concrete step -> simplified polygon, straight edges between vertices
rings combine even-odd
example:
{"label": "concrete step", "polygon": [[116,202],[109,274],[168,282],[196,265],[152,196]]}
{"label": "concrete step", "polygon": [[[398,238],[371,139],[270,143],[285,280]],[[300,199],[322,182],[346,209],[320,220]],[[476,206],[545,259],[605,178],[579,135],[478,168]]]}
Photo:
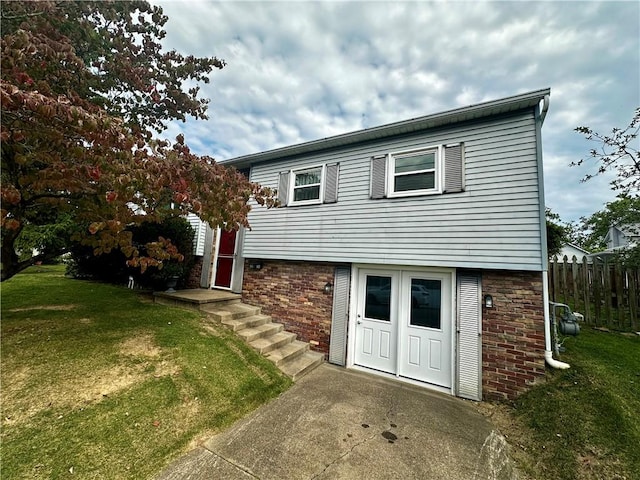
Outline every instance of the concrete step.
{"label": "concrete step", "polygon": [[296,340],[271,351],[266,357],[273,362],[276,366],[280,366],[285,362],[293,359],[309,350],[310,344]]}
{"label": "concrete step", "polygon": [[296,334],[284,331],[280,331],[272,335],[261,337],[249,342],[249,344],[261,354],[265,354],[292,342],[296,339]]}
{"label": "concrete step", "polygon": [[284,363],[279,366],[280,370],[284,372],[288,376],[295,381],[306,374],[311,371],[323,362],[325,356],[319,352],[308,351],[297,357]]}
{"label": "concrete step", "polygon": [[253,327],[243,329],[238,331],[237,334],[247,342],[250,343],[258,339],[271,336],[282,331],[284,327],[282,324],[274,323],[271,322]]}
{"label": "concrete step", "polygon": [[226,320],[237,319],[258,315],[262,308],[239,303],[234,303],[224,306],[220,306],[213,304],[208,304],[200,308],[204,311],[213,319],[222,322]]}
{"label": "concrete step", "polygon": [[241,299],[241,295],[226,291],[205,289],[189,289],[187,290],[180,290],[172,293],[166,292],[154,292],[154,302],[161,304],[199,310],[201,310],[208,305],[215,305],[218,307],[227,307],[228,305],[240,303]]}
{"label": "concrete step", "polygon": [[269,315],[252,315],[254,316],[245,317],[237,319],[225,319],[220,322],[229,328],[233,331],[237,332],[244,329],[251,328],[266,324],[271,323],[272,319]]}

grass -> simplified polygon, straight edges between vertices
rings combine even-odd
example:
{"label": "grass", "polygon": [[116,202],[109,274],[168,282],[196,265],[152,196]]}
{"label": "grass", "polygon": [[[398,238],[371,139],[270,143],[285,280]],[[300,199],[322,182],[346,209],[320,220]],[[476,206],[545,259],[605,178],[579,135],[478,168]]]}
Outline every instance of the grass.
{"label": "grass", "polygon": [[152,304],[126,288],[64,278],[62,267],[36,267],[2,284],[1,365],[2,397],[1,478],[65,478],[72,474],[77,478],[89,479],[148,478],[159,471],[170,461],[202,439],[217,432],[288,388],[290,382],[269,362],[224,328],[204,322],[199,313]]}
{"label": "grass", "polygon": [[519,398],[508,411],[518,428],[505,428],[523,472],[536,479],[562,480],[605,479],[640,479],[640,336],[595,331],[585,327],[578,337],[566,339],[567,350],[562,359],[571,365],[571,369],[551,371],[547,375],[546,381]]}

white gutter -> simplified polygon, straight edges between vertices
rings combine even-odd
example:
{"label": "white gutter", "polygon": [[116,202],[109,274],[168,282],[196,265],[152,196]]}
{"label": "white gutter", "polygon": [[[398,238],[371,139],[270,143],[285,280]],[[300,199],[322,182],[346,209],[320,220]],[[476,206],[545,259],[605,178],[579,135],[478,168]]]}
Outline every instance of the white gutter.
{"label": "white gutter", "polygon": [[543,103],[540,114],[540,119],[541,125],[543,124],[547,114],[549,107],[550,102],[550,98],[549,94],[546,94],[543,99],[542,102]]}
{"label": "white gutter", "polygon": [[551,324],[549,312],[549,303],[548,280],[548,271],[544,270],[543,273],[543,290],[544,312],[545,342],[545,360],[547,364],[553,368],[560,369],[566,369],[571,368],[569,364],[554,359],[553,356],[551,341]]}

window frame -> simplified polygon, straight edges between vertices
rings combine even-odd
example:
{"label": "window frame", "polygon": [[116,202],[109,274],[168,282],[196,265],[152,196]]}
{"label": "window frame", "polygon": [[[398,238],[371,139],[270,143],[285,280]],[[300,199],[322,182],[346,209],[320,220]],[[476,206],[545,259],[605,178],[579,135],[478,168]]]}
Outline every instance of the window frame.
{"label": "window frame", "polygon": [[[326,164],[319,164],[321,165],[316,165],[294,169],[290,170],[289,191],[289,200],[288,205],[293,206],[322,204],[324,201],[324,193],[326,178]],[[295,185],[296,175],[316,169],[320,169],[320,183],[296,187]],[[295,201],[295,192],[296,188],[303,188],[312,186],[319,185],[319,197],[316,199]]]}
{"label": "window frame", "polygon": [[[444,167],[443,160],[444,152],[443,145],[435,145],[414,149],[387,153],[387,197],[391,198],[443,194],[443,179]],[[401,158],[407,156],[413,156],[419,154],[430,152],[435,152],[434,169],[416,170],[399,174],[395,173],[396,158]],[[429,189],[424,189],[395,191],[395,180],[397,176],[404,176],[421,173],[428,173],[434,171],[434,187]]]}

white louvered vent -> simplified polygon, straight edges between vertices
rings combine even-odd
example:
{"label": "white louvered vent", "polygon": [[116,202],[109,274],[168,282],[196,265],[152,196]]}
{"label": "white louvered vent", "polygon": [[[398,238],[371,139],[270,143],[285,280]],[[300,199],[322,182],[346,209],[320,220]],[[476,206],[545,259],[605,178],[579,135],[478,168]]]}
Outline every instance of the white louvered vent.
{"label": "white louvered vent", "polygon": [[330,342],[329,353],[329,362],[338,365],[344,366],[346,362],[347,330],[348,320],[349,295],[350,281],[350,268],[338,267],[335,272],[334,280],[333,307]]}
{"label": "white louvered vent", "polygon": [[475,275],[458,275],[458,383],[457,394],[461,397],[480,401],[482,396],[481,377],[481,314],[480,291],[480,277]]}

